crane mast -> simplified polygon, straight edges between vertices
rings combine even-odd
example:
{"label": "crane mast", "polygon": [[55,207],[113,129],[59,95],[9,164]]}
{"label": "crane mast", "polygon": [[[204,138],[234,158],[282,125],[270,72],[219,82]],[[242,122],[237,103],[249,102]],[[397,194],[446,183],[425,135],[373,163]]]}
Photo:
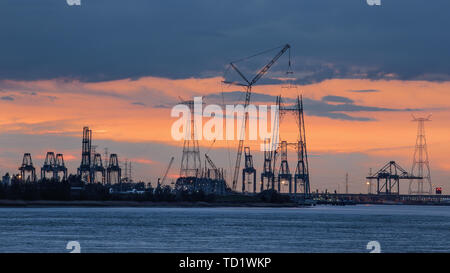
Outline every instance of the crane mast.
{"label": "crane mast", "polygon": [[244,80],[248,84],[236,84],[242,86],[246,86],[246,93],[244,106],[244,120],[242,124],[241,136],[239,140],[237,155],[236,160],[234,173],[233,177],[232,188],[234,190],[236,189],[237,183],[239,176],[240,163],[241,161],[246,128],[248,120],[248,113],[246,110],[248,105],[250,101],[251,91],[252,86],[260,79],[287,50],[290,49],[290,45],[286,44],[269,63],[266,64],[254,77],[250,82],[244,75],[236,66],[232,61],[230,65]]}

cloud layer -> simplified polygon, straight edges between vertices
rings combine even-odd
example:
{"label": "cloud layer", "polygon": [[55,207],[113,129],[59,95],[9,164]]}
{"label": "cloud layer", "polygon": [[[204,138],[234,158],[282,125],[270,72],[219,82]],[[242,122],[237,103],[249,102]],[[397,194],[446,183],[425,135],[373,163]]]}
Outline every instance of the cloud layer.
{"label": "cloud layer", "polygon": [[[170,117],[170,108],[182,99],[187,99],[193,96],[206,96],[204,103],[222,103],[222,90],[226,102],[240,104],[243,99],[243,90],[237,92],[236,87],[221,86],[221,78],[193,78],[176,80],[164,78],[147,77],[145,78],[89,83],[72,80],[0,81],[1,94],[15,100],[0,100],[0,138],[2,145],[0,157],[0,172],[17,172],[17,166],[24,152],[31,152],[37,165],[41,164],[47,151],[63,152],[70,168],[73,173],[80,161],[81,132],[83,126],[88,125],[93,129],[95,144],[101,153],[106,146],[112,152],[117,152],[121,160],[127,158],[134,161],[134,178],[155,180],[160,176],[170,157],[175,155],[176,159],[171,175],[176,177],[183,143],[172,140],[170,135],[171,125],[177,119]],[[450,151],[448,143],[450,111],[449,83],[441,83],[421,81],[405,81],[340,80],[336,79],[290,89],[286,89],[279,85],[258,85],[253,88],[252,103],[273,104],[277,95],[282,94],[287,105],[291,104],[299,93],[303,95],[306,114],[305,118],[309,151],[314,155],[311,159],[314,189],[333,189],[348,170],[353,178],[364,177],[370,167],[374,168],[393,158],[404,166],[409,167],[416,131],[416,124],[412,123],[410,109],[435,109],[432,122],[427,123],[427,134],[433,173],[440,173],[439,177],[434,174],[435,183],[441,185],[450,171],[447,158]],[[217,165],[228,169],[229,174],[232,170],[229,163],[234,160],[237,142],[217,141],[209,152]],[[280,129],[282,139],[292,142],[297,139],[295,118],[285,116]],[[245,142],[253,150],[255,163],[259,169],[262,163],[262,154],[258,152],[260,142]],[[211,147],[211,142],[204,141],[200,143],[202,151]],[[350,90],[384,90],[381,92],[347,92]],[[364,191],[364,183],[354,182],[359,191]],[[290,151],[290,163],[294,164],[295,151]],[[427,115],[425,111],[413,111],[416,116]],[[387,93],[390,99],[386,100]]]}
{"label": "cloud layer", "polygon": [[[378,107],[367,106],[355,104],[353,99],[347,97],[331,95],[327,95],[318,100],[304,97],[303,102],[306,114],[313,116],[326,117],[333,119],[338,119],[352,121],[373,121],[375,118],[367,117],[355,117],[348,114],[349,113],[366,112],[381,112],[404,111],[423,111],[423,109],[401,109]],[[239,91],[233,91],[217,94],[211,94],[206,96],[205,99],[208,103],[212,103],[220,105],[229,104],[243,103],[245,96],[245,92]],[[256,103],[275,104],[276,96],[272,95],[257,93],[253,92],[251,95],[251,102]],[[282,98],[284,106],[289,108],[297,100],[294,98],[284,97]]]}
{"label": "cloud layer", "polygon": [[[253,0],[243,1],[176,0],[136,1],[129,3],[119,0],[84,1],[80,7],[70,7],[64,1],[44,0],[7,0],[0,2],[0,31],[4,38],[0,44],[0,79],[30,80],[60,78],[74,78],[86,81],[99,81],[150,76],[173,78],[204,77],[221,74],[228,62],[285,43],[291,43],[294,69],[300,83],[311,83],[333,78],[414,79],[437,81],[448,80],[450,73],[450,36],[445,34],[445,30],[450,24],[448,13],[450,2],[446,0],[423,1],[417,0],[384,1],[382,7],[369,7],[365,0],[349,1],[322,0],[310,1],[292,1],[288,0],[268,1]],[[279,60],[279,65],[273,68],[273,72],[281,76],[287,69],[287,60]],[[266,63],[276,52],[258,58],[258,68]]]}

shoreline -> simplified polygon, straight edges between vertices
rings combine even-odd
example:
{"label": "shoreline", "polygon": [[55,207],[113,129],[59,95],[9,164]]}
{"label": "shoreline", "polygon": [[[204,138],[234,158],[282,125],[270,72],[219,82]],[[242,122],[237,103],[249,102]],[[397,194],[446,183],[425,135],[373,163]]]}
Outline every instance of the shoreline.
{"label": "shoreline", "polygon": [[[171,202],[163,201],[159,202],[145,201],[121,201],[117,200],[111,201],[94,201],[86,200],[64,201],[40,200],[12,200],[0,199],[0,208],[33,208],[56,207],[89,207],[93,208],[106,207],[140,207],[144,208],[148,207],[173,208],[206,208],[229,207],[256,208],[291,208],[308,207],[309,205],[303,205],[295,203],[278,203],[256,202],[236,202],[230,201],[214,202],[194,201],[196,202],[183,201]],[[374,203],[362,202],[360,203],[344,204],[319,203],[314,206],[343,206],[366,205],[404,206],[412,205],[427,206],[450,206],[448,203],[411,203],[389,202],[385,203],[381,202]]]}
{"label": "shoreline", "polygon": [[61,201],[39,200],[34,201],[18,200],[0,200],[0,208],[11,207],[88,207],[171,207],[175,208],[190,207],[276,207],[280,208],[285,207],[298,207],[297,203],[275,203],[253,202],[244,203],[232,202],[214,202],[210,203],[206,202],[157,202],[145,201],[141,202],[135,201],[79,201],[81,200],[73,201]]}

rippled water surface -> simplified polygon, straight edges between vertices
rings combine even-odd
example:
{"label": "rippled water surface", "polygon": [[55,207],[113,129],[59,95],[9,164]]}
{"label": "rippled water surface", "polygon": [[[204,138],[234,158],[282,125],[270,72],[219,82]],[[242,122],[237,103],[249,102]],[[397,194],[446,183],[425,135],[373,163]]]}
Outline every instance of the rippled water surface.
{"label": "rippled water surface", "polygon": [[81,252],[368,252],[365,247],[369,241],[375,240],[381,243],[381,252],[450,252],[450,207],[414,206],[352,206],[342,207],[318,206],[311,208],[67,208],[0,208],[0,252],[67,252],[66,245],[68,241],[78,241],[81,246]]}

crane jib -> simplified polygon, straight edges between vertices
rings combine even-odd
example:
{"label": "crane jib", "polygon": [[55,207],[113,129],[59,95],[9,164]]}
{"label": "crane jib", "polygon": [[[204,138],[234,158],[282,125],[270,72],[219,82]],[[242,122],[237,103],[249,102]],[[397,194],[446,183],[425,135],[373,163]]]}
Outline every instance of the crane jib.
{"label": "crane jib", "polygon": [[[246,93],[246,97],[244,105],[245,107],[249,105],[250,101],[251,92],[251,88],[273,65],[289,48],[290,50],[290,45],[286,44],[275,57],[260,70],[250,82],[248,80],[238,68],[232,63],[230,63],[231,67],[248,83]],[[242,137],[239,142],[235,168],[234,172],[232,188],[234,190],[236,189],[240,166],[240,162],[242,157],[243,144],[244,142]],[[244,114],[244,118],[242,134],[245,136],[245,130],[248,118],[248,114]]]}

